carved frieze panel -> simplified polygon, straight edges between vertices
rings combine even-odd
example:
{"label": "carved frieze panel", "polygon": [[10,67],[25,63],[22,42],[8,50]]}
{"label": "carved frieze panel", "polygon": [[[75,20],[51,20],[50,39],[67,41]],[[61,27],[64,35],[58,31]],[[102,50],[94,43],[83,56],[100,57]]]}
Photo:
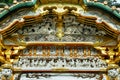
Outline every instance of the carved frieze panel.
{"label": "carved frieze panel", "polygon": [[[33,25],[25,26],[21,29],[16,32],[18,34],[23,36],[25,41],[28,42],[32,42],[36,41],[43,42],[103,42],[108,41],[110,45],[111,42],[114,42],[115,45],[116,43],[117,42],[113,39],[115,38],[111,39],[111,38],[105,31],[94,26],[90,26],[85,24],[80,23],[77,18],[76,16],[72,15],[67,15],[63,16],[63,25],[64,23],[62,30],[64,35],[63,35],[61,39],[58,38],[57,34],[58,30],[57,25],[58,21],[57,23],[57,17],[54,15],[47,15],[43,18],[42,22],[36,23],[31,24]],[[109,41],[110,39],[111,41],[110,43]]]}
{"label": "carved frieze panel", "polygon": [[18,68],[18,69],[20,68],[22,70],[51,70],[55,69],[53,70],[62,69],[75,70],[90,71],[95,70],[93,71],[97,70],[96,71],[103,69],[108,67],[106,66],[108,66],[106,62],[102,61],[100,58],[96,57],[97,58],[93,57],[82,57],[76,58],[60,57],[51,57],[53,56],[49,57],[41,57],[35,56],[37,57],[33,56],[29,57],[27,56],[23,56],[25,57],[20,57],[18,62],[16,62],[13,64],[14,68]]}
{"label": "carved frieze panel", "polygon": [[[59,80],[63,79],[68,80],[107,80],[107,79],[106,75],[102,74],[90,73],[61,73],[63,74],[59,73],[21,73],[23,74],[19,74],[19,76],[14,80],[32,80],[30,79],[39,80]],[[17,73],[16,76],[18,75]]]}

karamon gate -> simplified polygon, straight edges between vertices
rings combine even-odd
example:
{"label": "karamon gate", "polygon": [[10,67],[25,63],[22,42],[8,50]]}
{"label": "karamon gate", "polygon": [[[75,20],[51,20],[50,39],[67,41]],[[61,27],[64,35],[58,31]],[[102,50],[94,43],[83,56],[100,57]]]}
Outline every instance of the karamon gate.
{"label": "karamon gate", "polygon": [[0,80],[120,80],[120,0],[7,0],[9,1],[4,0],[0,0]]}

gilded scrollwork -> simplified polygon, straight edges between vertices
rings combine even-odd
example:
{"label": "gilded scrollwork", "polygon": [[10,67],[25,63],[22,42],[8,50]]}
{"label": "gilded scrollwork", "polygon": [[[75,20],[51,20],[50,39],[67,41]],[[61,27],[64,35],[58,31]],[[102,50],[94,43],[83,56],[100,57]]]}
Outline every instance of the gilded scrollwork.
{"label": "gilded scrollwork", "polygon": [[[13,41],[16,43],[17,42],[18,45],[17,46],[5,45],[3,41],[2,34],[1,37],[0,42],[1,40],[0,45],[1,43],[0,50],[0,59],[2,63],[6,64],[10,64],[15,60],[16,60],[17,57],[15,57],[15,59],[10,58],[13,56],[11,55],[18,55],[19,57],[18,53],[19,55],[19,50],[21,50],[25,48],[26,44],[26,43],[22,41]],[[15,38],[11,38],[14,40],[15,40]],[[15,37],[14,35],[13,37]],[[21,45],[20,46],[20,44],[21,44]]]}
{"label": "gilded scrollwork", "polygon": [[120,77],[118,76],[120,72],[119,69],[120,55],[120,43],[118,38],[118,42],[117,45],[111,46],[105,46],[105,41],[104,44],[100,43],[95,44],[94,47],[96,49],[101,51],[100,55],[98,56],[107,63],[108,63],[108,69],[107,67],[108,71],[107,69],[108,73],[109,79],[110,80],[114,79],[112,80],[117,80],[119,79],[116,79]]}
{"label": "gilded scrollwork", "polygon": [[9,38],[10,42],[11,40],[15,43],[17,44],[15,45],[11,46],[13,45],[8,45],[7,43],[7,46],[4,42],[4,39],[2,33],[0,36],[0,61],[1,65],[0,63],[1,71],[1,77],[0,75],[1,79],[0,80],[12,80],[13,78],[13,69],[12,64],[18,60],[19,56],[19,51],[25,48],[26,47],[26,43],[22,41],[20,41],[16,38],[18,38],[18,35],[14,35],[10,37]]}
{"label": "gilded scrollwork", "polygon": [[[95,44],[95,48],[101,51],[101,56],[100,57],[104,59],[107,63],[110,63],[114,64],[119,62],[120,60],[119,54],[120,56],[119,52],[120,52],[119,48],[119,44],[118,42],[117,46],[109,47],[104,47],[99,44],[97,47]],[[102,55],[103,55],[103,56],[102,57]]]}

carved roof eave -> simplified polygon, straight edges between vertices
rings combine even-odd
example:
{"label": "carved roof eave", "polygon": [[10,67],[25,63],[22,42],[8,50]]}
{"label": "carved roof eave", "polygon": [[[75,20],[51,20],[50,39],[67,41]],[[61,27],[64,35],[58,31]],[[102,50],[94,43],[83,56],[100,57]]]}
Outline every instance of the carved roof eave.
{"label": "carved roof eave", "polygon": [[[37,7],[33,5],[47,4],[49,3],[49,2],[45,0],[40,3],[40,2],[36,0],[32,0],[32,2],[27,2],[16,4],[16,5],[11,7],[7,10],[6,10],[1,13],[0,14],[0,19],[4,17],[5,16],[7,16],[5,15],[15,10],[24,7],[22,6],[23,4],[25,8],[26,7],[32,6]],[[84,8],[82,9],[89,8],[89,6],[92,6],[93,2],[89,2],[86,0],[80,0],[81,1],[77,2],[79,0],[76,0],[73,2],[70,1],[68,2],[65,0],[60,3],[65,3],[63,2],[67,3],[75,4],[79,4]],[[11,30],[9,29],[16,25],[19,27],[20,25],[24,24],[24,20],[23,22],[16,20],[12,22],[13,23],[7,26],[5,26],[7,27],[1,30],[0,31],[3,35],[5,33],[3,32],[9,31],[7,30]],[[108,26],[108,28],[106,27],[106,29],[107,29],[114,32],[114,33],[119,34],[119,31],[117,30],[111,29],[113,28],[109,26],[110,25],[105,22],[98,23],[96,22],[97,18],[94,17],[95,18],[93,22],[95,22],[95,24],[99,26]],[[99,9],[101,9],[105,11],[106,7],[105,9],[106,5],[101,5],[103,6]],[[113,9],[112,11],[110,7],[108,11],[108,12],[113,13],[114,13]],[[100,4],[98,3],[94,3],[94,4],[95,4],[97,5],[93,5],[94,7],[93,8],[98,6]],[[119,15],[115,13],[114,16],[118,17],[119,19],[120,16],[120,15]],[[84,18],[86,18],[87,20],[88,16],[84,16],[83,18],[84,21],[85,19]],[[89,17],[89,19],[92,18],[93,18],[93,17]],[[13,24],[16,23],[18,24]],[[8,34],[7,32],[6,35]],[[56,3],[55,1],[54,3]],[[81,14],[80,16],[82,16]]]}
{"label": "carved roof eave", "polygon": [[[15,19],[11,24],[4,28],[0,30],[0,32],[3,36],[4,38],[12,34],[16,31],[21,28],[25,25],[28,25],[39,22],[42,20],[42,16],[47,14],[50,12],[45,11],[44,13],[34,16],[25,16],[20,20]],[[75,12],[76,11],[71,11],[71,14],[76,15],[78,17],[78,21],[84,24],[86,24],[92,26],[96,26],[96,27],[105,31],[111,36],[115,38],[117,38],[120,32],[120,31],[113,28],[107,23],[103,21],[99,22],[97,21],[97,17],[89,16],[84,16]]]}

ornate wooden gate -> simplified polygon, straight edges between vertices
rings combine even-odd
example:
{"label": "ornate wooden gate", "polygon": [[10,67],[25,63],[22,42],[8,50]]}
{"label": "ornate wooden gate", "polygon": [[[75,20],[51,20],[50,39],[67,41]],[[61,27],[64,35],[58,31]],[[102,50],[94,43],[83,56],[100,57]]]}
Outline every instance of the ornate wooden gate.
{"label": "ornate wooden gate", "polygon": [[[109,7],[108,1],[100,0],[101,1],[95,0],[75,0],[71,1],[67,0],[28,0],[16,0],[12,2],[14,3],[4,4],[1,10],[0,18],[1,18],[0,24],[1,28],[0,33],[0,57],[1,73],[0,71],[1,80],[32,80],[30,79],[39,80],[54,80],[54,79],[58,80],[62,79],[77,80],[77,79],[82,80],[82,79],[89,80],[120,80],[120,67],[119,69],[120,61],[120,45],[119,32],[120,34],[119,28],[120,26],[118,22],[120,21],[118,14],[120,15],[118,7],[112,4],[112,8],[106,8],[106,4]],[[111,17],[105,13],[102,16],[103,12],[107,12],[112,14],[113,16]],[[98,9],[94,8],[94,6],[100,8]],[[116,15],[114,12],[117,10]],[[113,11],[112,13],[109,10]],[[113,20],[110,18],[114,18]]]}

